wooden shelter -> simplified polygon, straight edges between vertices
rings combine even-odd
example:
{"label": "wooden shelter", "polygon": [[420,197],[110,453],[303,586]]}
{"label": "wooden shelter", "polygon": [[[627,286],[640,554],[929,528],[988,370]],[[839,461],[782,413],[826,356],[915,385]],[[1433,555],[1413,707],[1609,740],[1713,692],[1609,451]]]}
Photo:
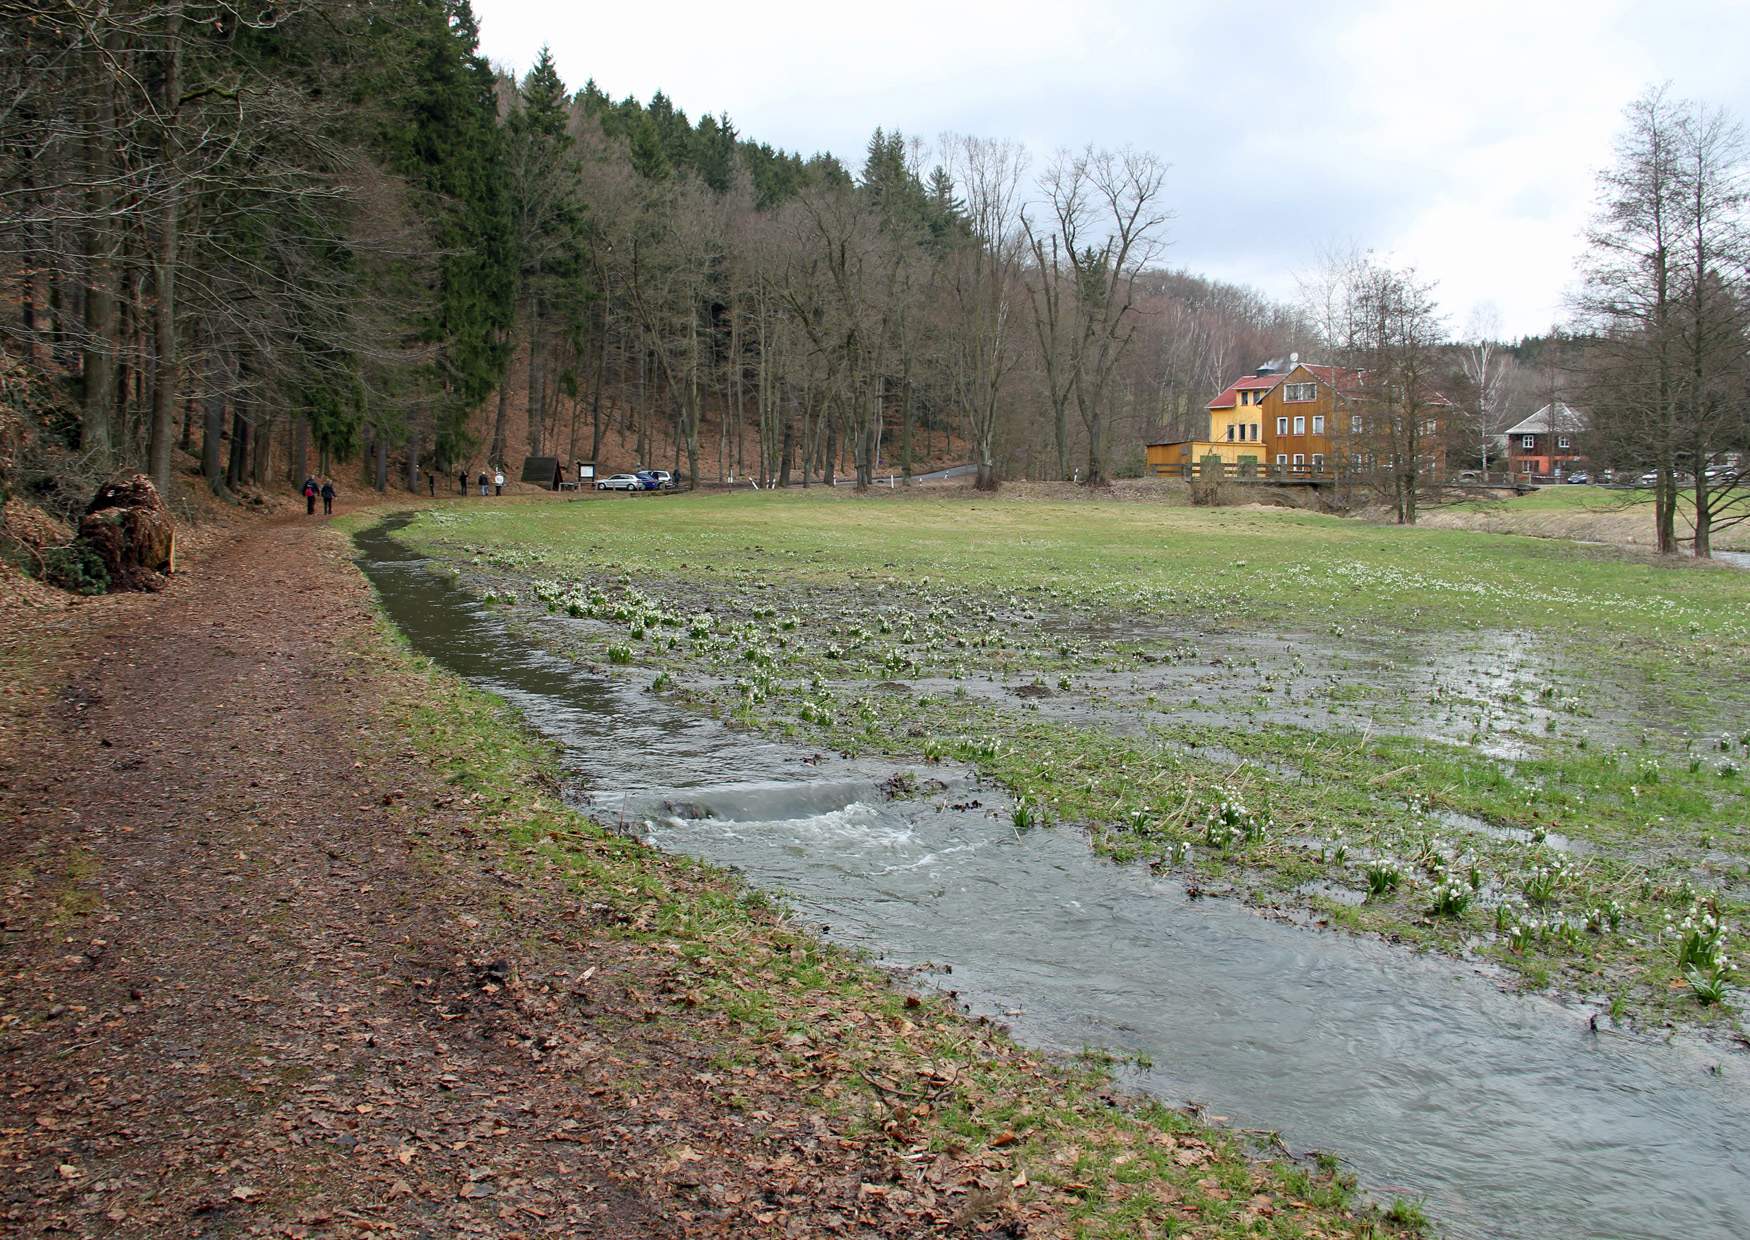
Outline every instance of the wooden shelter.
{"label": "wooden shelter", "polygon": [[532,456],[525,459],[521,479],[524,483],[534,483],[551,490],[558,490],[563,480],[563,472],[559,457],[538,457]]}

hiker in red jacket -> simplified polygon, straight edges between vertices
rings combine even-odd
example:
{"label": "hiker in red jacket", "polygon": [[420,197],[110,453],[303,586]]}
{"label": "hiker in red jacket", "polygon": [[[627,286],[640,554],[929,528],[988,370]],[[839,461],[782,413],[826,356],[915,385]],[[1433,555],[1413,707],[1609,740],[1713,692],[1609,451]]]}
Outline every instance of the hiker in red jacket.
{"label": "hiker in red jacket", "polygon": [[306,500],[306,515],[313,515],[315,511],[315,503],[318,493],[318,487],[313,476],[307,476],[302,488],[302,493]]}

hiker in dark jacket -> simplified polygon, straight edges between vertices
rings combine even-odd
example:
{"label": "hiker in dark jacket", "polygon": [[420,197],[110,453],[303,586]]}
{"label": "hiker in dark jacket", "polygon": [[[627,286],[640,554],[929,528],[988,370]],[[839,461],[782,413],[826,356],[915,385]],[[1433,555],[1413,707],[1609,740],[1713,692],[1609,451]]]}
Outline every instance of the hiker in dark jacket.
{"label": "hiker in dark jacket", "polygon": [[302,488],[302,493],[306,499],[306,515],[314,515],[315,502],[318,492],[318,488],[313,476],[307,476]]}
{"label": "hiker in dark jacket", "polygon": [[459,487],[459,492],[465,497],[467,493],[468,474],[465,468],[458,473]]}
{"label": "hiker in dark jacket", "polygon": [[427,471],[428,487],[430,495],[435,498],[435,472]]}
{"label": "hiker in dark jacket", "polygon": [[324,515],[332,516],[333,502],[337,492],[332,479],[330,478],[325,480],[320,492],[323,501]]}
{"label": "hiker in dark jacket", "polygon": [[489,496],[489,477],[483,470],[478,477],[478,483],[481,497]]}

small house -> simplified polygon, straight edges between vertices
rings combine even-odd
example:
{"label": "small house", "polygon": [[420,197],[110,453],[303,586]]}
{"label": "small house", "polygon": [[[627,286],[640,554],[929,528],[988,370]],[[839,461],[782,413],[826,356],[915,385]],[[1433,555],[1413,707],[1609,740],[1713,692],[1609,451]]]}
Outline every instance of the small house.
{"label": "small house", "polygon": [[1509,428],[1505,431],[1510,472],[1517,476],[1535,478],[1558,478],[1575,471],[1586,458],[1584,438],[1590,428],[1588,416],[1584,412],[1558,401],[1543,406],[1527,418]]}

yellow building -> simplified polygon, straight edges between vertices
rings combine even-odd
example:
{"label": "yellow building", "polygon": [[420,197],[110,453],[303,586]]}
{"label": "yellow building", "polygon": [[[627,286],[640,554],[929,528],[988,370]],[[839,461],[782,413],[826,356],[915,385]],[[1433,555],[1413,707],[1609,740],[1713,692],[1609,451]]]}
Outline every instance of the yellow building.
{"label": "yellow building", "polygon": [[1264,404],[1271,390],[1283,381],[1282,375],[1262,374],[1242,376],[1206,405],[1210,423],[1209,438],[1152,442],[1145,447],[1149,472],[1156,474],[1183,474],[1186,466],[1197,464],[1207,457],[1218,457],[1228,466],[1239,467],[1249,460],[1262,470],[1266,460],[1265,420]]}

